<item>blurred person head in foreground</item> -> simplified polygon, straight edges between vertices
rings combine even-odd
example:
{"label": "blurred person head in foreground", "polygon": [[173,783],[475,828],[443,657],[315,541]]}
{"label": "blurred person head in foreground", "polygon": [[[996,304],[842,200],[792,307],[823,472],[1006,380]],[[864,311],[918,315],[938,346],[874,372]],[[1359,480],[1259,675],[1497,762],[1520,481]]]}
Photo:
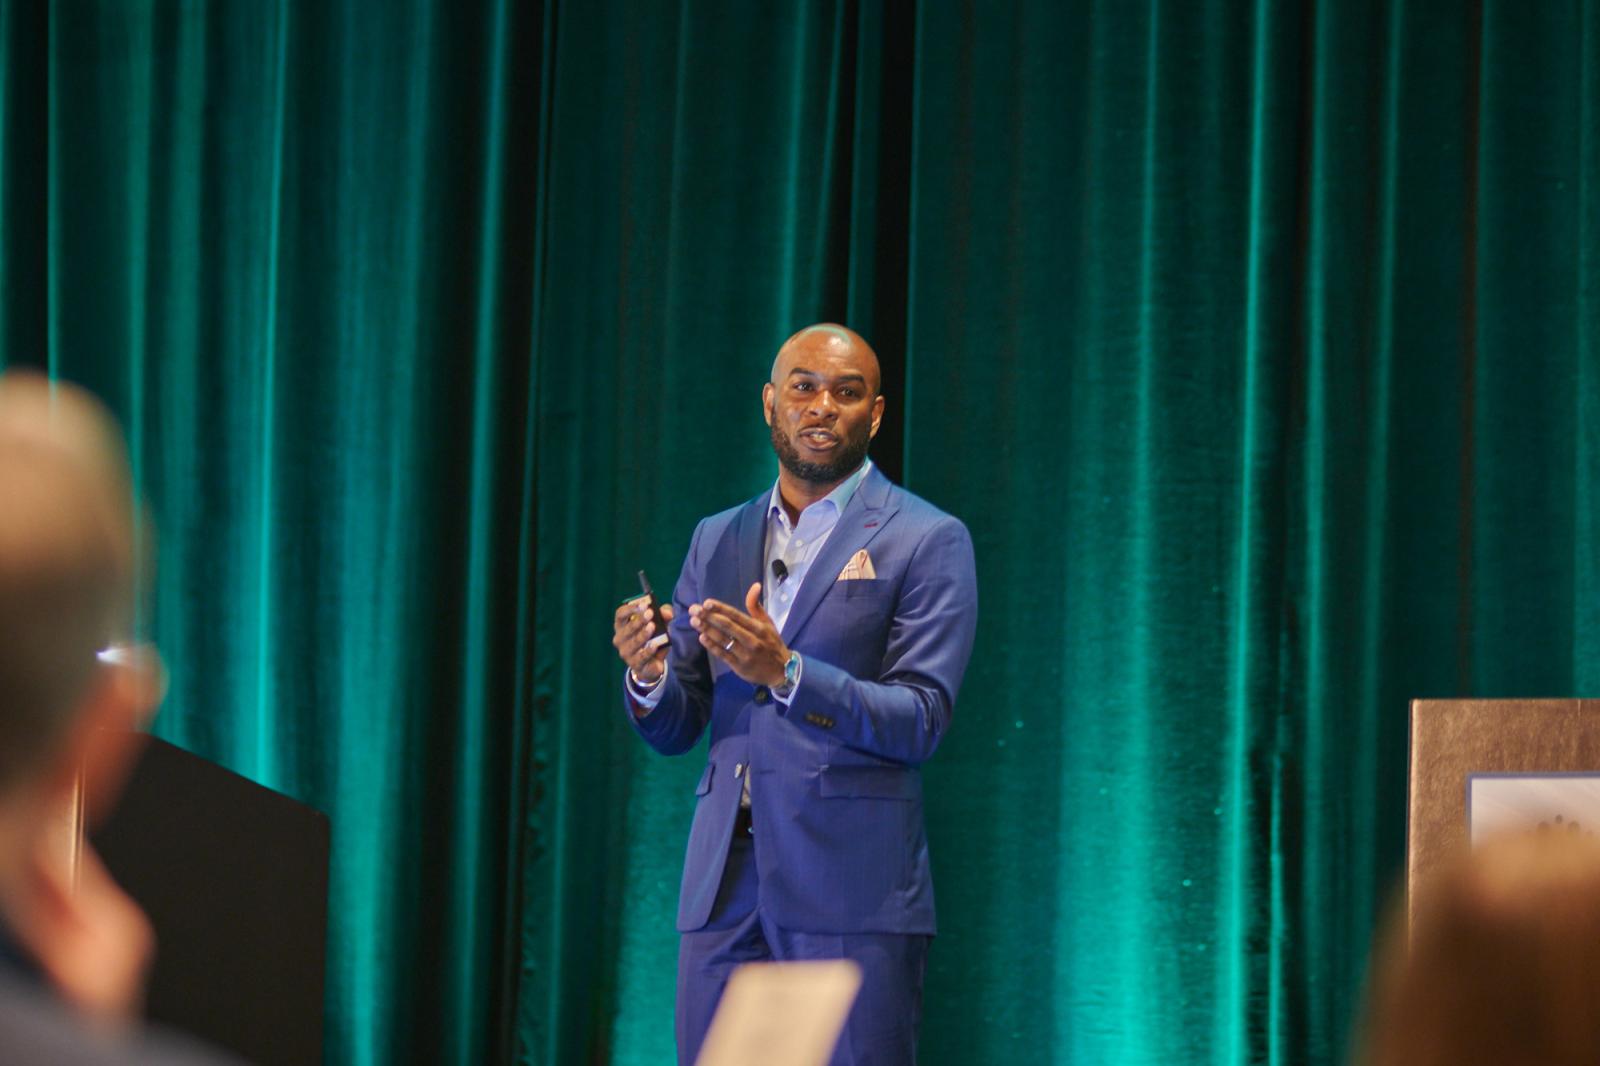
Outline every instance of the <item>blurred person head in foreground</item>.
{"label": "blurred person head in foreground", "polygon": [[1589,836],[1563,830],[1518,833],[1491,840],[1438,874],[1424,889],[1409,936],[1401,914],[1392,922],[1375,958],[1365,1022],[1356,1061],[1364,1066],[1471,1066],[1477,1064],[1558,1066],[1600,1063],[1600,842]]}
{"label": "blurred person head in foreground", "polygon": [[29,372],[0,373],[0,1059],[7,1061],[100,1062],[201,1061],[142,1038],[133,1022],[154,940],[146,918],[80,841],[74,813],[103,814],[118,793],[136,752],[136,733],[161,695],[158,666],[123,643],[130,637],[137,558],[138,509],[116,423],[89,394]]}

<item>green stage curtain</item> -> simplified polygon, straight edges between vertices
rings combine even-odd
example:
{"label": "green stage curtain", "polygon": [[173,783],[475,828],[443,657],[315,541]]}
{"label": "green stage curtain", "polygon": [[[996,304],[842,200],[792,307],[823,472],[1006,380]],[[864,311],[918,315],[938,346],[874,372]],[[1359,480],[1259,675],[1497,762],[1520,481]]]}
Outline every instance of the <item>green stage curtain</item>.
{"label": "green stage curtain", "polygon": [[891,411],[873,454],[892,477],[966,520],[976,539],[982,601],[977,648],[949,738],[925,771],[941,926],[928,973],[923,1063],[1338,1063],[1403,845],[1407,700],[1417,696],[1595,695],[1600,682],[1600,542],[1594,488],[1600,451],[1600,8],[1573,0],[1524,5],[1432,2],[604,3],[14,0],[0,10],[0,358],[89,384],[121,414],[157,526],[161,566],[144,600],[175,681],[158,733],[330,813],[335,828],[326,1051],[334,1063],[668,1063],[677,880],[699,761],[648,753],[623,721],[607,620],[641,568],[668,587],[697,518],[766,490],[775,472],[757,404],[771,356],[788,332],[818,318],[853,323],[878,344]]}

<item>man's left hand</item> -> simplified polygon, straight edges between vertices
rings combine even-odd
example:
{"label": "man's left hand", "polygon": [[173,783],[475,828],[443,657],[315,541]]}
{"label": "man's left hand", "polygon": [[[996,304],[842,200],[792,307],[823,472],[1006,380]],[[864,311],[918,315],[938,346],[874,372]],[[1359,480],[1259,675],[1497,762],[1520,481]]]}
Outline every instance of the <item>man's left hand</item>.
{"label": "man's left hand", "polygon": [[760,601],[762,585],[756,581],[747,592],[745,604],[748,613],[713,598],[689,608],[691,625],[699,632],[699,641],[709,654],[726,664],[736,675],[750,683],[772,687],[783,683],[790,652]]}

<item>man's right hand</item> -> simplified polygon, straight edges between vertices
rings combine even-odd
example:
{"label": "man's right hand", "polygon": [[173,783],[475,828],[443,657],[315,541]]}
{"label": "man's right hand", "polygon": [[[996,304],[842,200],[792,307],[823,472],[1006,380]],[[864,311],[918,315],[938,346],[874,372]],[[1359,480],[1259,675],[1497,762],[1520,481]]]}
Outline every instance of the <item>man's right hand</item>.
{"label": "man's right hand", "polygon": [[[615,612],[613,644],[622,660],[630,670],[634,679],[645,685],[652,685],[661,678],[665,671],[669,635],[664,632],[656,632],[648,597],[640,596],[621,604]],[[673,606],[665,605],[661,608],[664,616],[670,621],[674,613]]]}

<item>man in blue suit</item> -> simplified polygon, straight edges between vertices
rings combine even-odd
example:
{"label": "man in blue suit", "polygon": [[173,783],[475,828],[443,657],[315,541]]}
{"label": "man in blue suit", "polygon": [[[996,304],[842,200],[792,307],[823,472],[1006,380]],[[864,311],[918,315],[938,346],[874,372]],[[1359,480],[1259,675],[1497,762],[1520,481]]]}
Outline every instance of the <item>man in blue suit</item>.
{"label": "man in blue suit", "polygon": [[728,976],[741,962],[848,957],[860,965],[864,982],[832,1061],[838,1066],[914,1063],[927,947],[936,923],[918,768],[936,749],[948,725],[973,642],[978,597],[971,540],[963,523],[889,482],[866,457],[884,410],[877,356],[860,336],[841,326],[822,324],[798,332],[782,346],[761,396],[780,470],[773,489],[698,524],[666,617],[668,632],[657,632],[644,599],[629,601],[616,612],[614,643],[627,668],[624,684],[629,721],[647,742],[666,755],[689,751],[709,725],[710,745],[687,849],[677,921],[681,936],[677,994],[677,1042],[681,1064],[693,1063]]}

